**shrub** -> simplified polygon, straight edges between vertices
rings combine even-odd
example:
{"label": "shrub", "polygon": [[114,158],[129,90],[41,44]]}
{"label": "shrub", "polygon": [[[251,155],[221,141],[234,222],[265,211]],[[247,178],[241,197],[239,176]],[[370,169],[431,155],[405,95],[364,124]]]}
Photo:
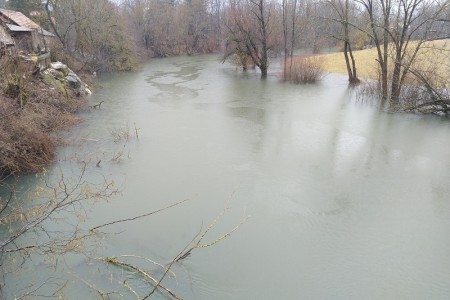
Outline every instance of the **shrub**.
{"label": "shrub", "polygon": [[77,118],[73,113],[81,110],[86,107],[85,99],[77,98],[73,90],[63,92],[53,84],[43,80],[42,75],[33,63],[23,61],[17,57],[5,57],[0,60],[0,100],[0,180],[5,176],[37,172],[47,165],[54,159],[55,155],[57,140],[52,133],[63,129],[77,122]]}
{"label": "shrub", "polygon": [[55,158],[55,143],[51,137],[38,129],[33,127],[33,124],[28,124],[24,119],[14,117],[3,123],[0,129],[0,177],[22,173],[38,172]]}
{"label": "shrub", "polygon": [[284,65],[286,77],[286,80],[297,84],[302,83],[314,83],[321,80],[324,76],[325,72],[322,67],[322,63],[319,57],[315,56],[300,56],[292,58],[292,65],[290,59],[286,60]]}

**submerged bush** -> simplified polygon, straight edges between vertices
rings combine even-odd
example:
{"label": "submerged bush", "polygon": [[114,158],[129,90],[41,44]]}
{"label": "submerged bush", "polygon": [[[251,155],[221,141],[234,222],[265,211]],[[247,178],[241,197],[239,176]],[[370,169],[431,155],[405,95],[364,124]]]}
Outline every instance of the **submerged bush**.
{"label": "submerged bush", "polygon": [[301,56],[292,58],[292,64],[290,59],[286,60],[284,65],[286,77],[286,80],[297,84],[302,83],[314,83],[321,80],[324,77],[325,73],[324,69],[322,67],[322,63],[319,57],[315,56]]}

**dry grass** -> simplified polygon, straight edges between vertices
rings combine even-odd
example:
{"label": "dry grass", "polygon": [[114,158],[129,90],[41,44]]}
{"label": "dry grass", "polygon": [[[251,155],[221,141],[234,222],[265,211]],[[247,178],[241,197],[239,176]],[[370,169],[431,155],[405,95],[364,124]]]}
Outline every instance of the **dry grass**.
{"label": "dry grass", "polygon": [[[450,40],[438,40],[438,41],[425,42],[418,54],[416,62],[413,67],[416,69],[426,73],[433,73],[443,81],[448,82],[450,81],[450,61],[449,57],[450,53]],[[375,48],[353,51],[357,67],[358,77],[369,79],[377,79],[378,77],[377,53]],[[330,73],[339,73],[346,74],[347,72],[343,53],[333,53],[331,54],[321,55],[323,62],[323,68]],[[412,46],[416,45],[413,42]]]}
{"label": "dry grass", "polygon": [[[0,179],[5,176],[36,172],[41,170],[54,159],[55,155],[57,140],[52,133],[63,129],[76,123],[78,119],[73,113],[87,107],[84,99],[76,97],[74,91],[63,92],[57,87],[44,82],[40,77],[39,73],[33,73],[35,68],[23,62],[17,61],[8,61],[4,59],[0,61],[0,67],[4,72],[0,74]],[[25,101],[19,101],[17,95],[11,95],[7,93],[9,84],[13,78],[22,78],[17,87],[27,96]]]}
{"label": "dry grass", "polygon": [[322,66],[322,60],[317,56],[298,56],[293,58],[291,67],[289,58],[285,63],[284,67],[286,70],[286,80],[297,84],[302,83],[314,83],[321,80],[325,74],[324,70]]}

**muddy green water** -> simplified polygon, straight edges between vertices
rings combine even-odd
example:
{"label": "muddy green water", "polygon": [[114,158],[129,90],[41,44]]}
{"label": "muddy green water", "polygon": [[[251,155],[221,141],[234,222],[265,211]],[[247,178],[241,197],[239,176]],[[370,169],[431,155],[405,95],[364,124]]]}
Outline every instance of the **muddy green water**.
{"label": "muddy green water", "polygon": [[[177,277],[164,283],[186,299],[450,299],[450,121],[433,117],[379,113],[373,105],[356,101],[343,75],[328,75],[320,84],[301,86],[279,83],[275,68],[267,81],[261,81],[256,73],[242,74],[229,65],[220,65],[216,56],[201,56],[153,60],[136,73],[117,75],[99,80],[104,87],[89,99],[93,104],[104,101],[101,108],[85,116],[85,122],[73,130],[72,134],[85,138],[83,146],[62,148],[59,163],[64,169],[65,159],[75,152],[80,156],[96,153],[111,154],[115,146],[108,137],[111,129],[129,124],[130,128],[139,127],[139,140],[130,140],[121,163],[103,162],[101,169],[93,168],[90,172],[103,173],[115,179],[123,189],[122,194],[110,203],[96,206],[86,227],[141,214],[187,198],[190,202],[151,217],[109,227],[107,231],[121,233],[106,237],[104,248],[99,249],[99,257],[126,254],[141,255],[163,263],[170,261],[203,228],[228,206],[229,208],[204,240],[209,243],[236,226],[246,216],[252,217],[230,237],[210,248],[196,250],[190,257],[174,267]],[[67,263],[74,273],[107,290],[120,290],[120,276],[115,268],[84,258],[67,258]],[[74,283],[67,296],[72,299],[93,299],[98,296],[83,285]],[[143,295],[150,289],[143,283],[135,283],[135,290]],[[122,288],[124,299],[136,299]]]}

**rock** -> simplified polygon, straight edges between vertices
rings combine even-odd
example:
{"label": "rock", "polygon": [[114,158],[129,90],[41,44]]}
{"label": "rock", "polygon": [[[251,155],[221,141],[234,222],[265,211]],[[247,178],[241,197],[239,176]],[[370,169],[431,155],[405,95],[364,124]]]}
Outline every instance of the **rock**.
{"label": "rock", "polygon": [[88,86],[79,78],[77,74],[64,64],[60,62],[52,62],[49,68],[41,71],[41,74],[45,82],[60,87],[64,92],[66,86],[74,90],[76,96],[84,95],[88,95],[92,94]]}
{"label": "rock", "polygon": [[81,87],[82,85],[80,81],[79,80],[76,75],[74,76],[70,74],[66,76],[66,79],[71,88],[77,89]]}
{"label": "rock", "polygon": [[64,73],[58,70],[54,69],[48,69],[48,74],[52,75],[55,79],[61,80],[65,78],[65,77]]}
{"label": "rock", "polygon": [[50,63],[51,68],[57,70],[64,70],[68,68],[67,65],[64,64],[60,62],[53,62],[55,63]]}
{"label": "rock", "polygon": [[70,70],[68,74],[65,76],[70,76],[76,78],[80,83],[82,82],[80,78],[79,78],[77,74],[75,74],[72,70],[68,69],[69,70]]}

